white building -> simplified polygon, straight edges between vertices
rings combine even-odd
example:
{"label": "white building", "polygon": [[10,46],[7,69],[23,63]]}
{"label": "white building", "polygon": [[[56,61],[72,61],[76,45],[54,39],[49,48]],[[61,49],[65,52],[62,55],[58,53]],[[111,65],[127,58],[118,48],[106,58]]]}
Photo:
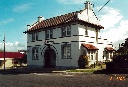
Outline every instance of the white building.
{"label": "white building", "polygon": [[85,3],[85,7],[84,10],[82,10],[66,14],[48,19],[44,20],[44,18],[42,17],[38,17],[38,21],[34,24],[32,26],[28,25],[28,30],[23,33],[27,33],[27,52],[28,56],[27,57],[28,63],[28,67],[78,67],[78,60],[80,55],[85,55],[89,56],[89,65],[96,63],[98,61],[105,62],[103,61],[110,60],[111,62],[111,58],[113,54],[113,52],[112,43],[108,43],[107,39],[102,39],[100,35],[99,36],[100,29],[101,29],[105,28],[99,24],[99,21],[94,12],[92,8],[92,4],[88,1]]}

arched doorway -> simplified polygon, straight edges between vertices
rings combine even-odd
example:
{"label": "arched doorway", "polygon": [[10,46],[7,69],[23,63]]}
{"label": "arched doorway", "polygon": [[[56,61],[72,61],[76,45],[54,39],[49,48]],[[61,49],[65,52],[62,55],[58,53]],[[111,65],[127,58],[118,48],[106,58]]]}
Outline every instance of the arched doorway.
{"label": "arched doorway", "polygon": [[44,57],[44,67],[47,68],[54,68],[56,65],[56,54],[54,50],[54,49],[49,48],[45,50]]}

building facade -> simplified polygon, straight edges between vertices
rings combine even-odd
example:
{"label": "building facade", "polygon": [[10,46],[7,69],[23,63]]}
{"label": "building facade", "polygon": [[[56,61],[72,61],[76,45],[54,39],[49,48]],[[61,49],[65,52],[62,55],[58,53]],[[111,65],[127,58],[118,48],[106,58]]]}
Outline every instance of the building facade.
{"label": "building facade", "polygon": [[107,39],[105,39],[101,38],[100,33],[100,29],[104,29],[104,27],[100,25],[99,20],[96,16],[92,8],[92,4],[88,1],[85,4],[85,6],[84,10],[82,10],[66,14],[48,19],[44,20],[44,18],[40,16],[39,18],[38,16],[38,21],[32,25],[26,25],[28,26],[28,30],[23,33],[27,34],[27,57],[28,67],[32,68],[33,67],[78,67],[78,60],[80,55],[85,55],[89,57],[89,65],[96,63],[98,61],[104,62],[105,60],[111,61],[111,57],[113,56],[113,52],[114,50],[112,46],[112,43],[108,43]]}

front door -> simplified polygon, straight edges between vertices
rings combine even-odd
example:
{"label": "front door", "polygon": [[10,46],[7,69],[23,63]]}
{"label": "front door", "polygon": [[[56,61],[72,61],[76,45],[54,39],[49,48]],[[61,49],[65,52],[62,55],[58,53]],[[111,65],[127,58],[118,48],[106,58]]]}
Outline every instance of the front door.
{"label": "front door", "polygon": [[47,49],[45,52],[44,56],[45,64],[44,62],[44,67],[48,68],[52,68],[56,66],[56,55],[54,50],[52,49]]}

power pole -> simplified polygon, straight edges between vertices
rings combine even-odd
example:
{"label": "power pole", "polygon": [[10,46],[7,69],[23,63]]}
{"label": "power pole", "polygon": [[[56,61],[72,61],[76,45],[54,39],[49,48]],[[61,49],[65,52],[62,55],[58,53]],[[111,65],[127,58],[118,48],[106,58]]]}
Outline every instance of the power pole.
{"label": "power pole", "polygon": [[4,72],[5,70],[5,33],[4,36],[4,41],[3,39],[4,43]]}

